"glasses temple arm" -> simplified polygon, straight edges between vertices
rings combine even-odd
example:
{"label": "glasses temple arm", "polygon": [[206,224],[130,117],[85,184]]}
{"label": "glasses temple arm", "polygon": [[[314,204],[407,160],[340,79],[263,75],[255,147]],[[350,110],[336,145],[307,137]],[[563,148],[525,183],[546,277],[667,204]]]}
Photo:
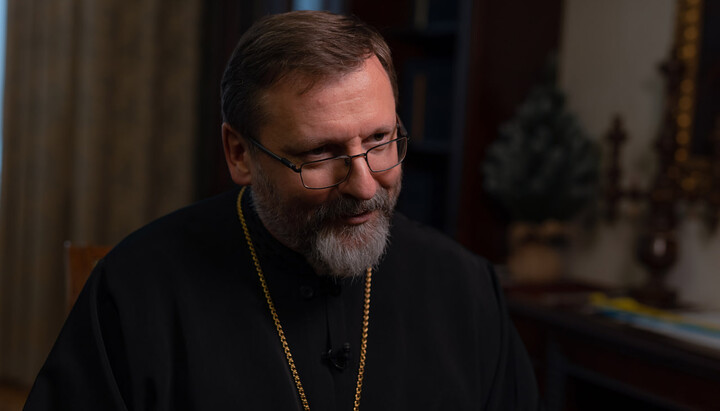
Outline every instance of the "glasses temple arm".
{"label": "glasses temple arm", "polygon": [[260,149],[265,153],[275,159],[279,161],[286,166],[295,172],[300,174],[300,169],[295,164],[291,162],[287,159],[279,156],[268,149],[261,144],[253,138],[249,137],[248,138],[254,145]]}

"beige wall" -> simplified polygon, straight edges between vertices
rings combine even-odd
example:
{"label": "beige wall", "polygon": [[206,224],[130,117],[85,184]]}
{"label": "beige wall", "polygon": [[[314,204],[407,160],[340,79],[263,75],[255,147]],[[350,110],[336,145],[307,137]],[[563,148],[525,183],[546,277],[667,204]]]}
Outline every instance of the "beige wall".
{"label": "beige wall", "polygon": [[[651,145],[657,134],[662,112],[664,83],[657,67],[669,55],[674,30],[675,0],[565,0],[559,71],[560,84],[567,94],[569,109],[575,112],[586,131],[595,138],[602,139],[607,132],[615,114],[621,115],[630,139],[623,147],[622,162],[624,172],[623,185],[636,184],[645,188],[654,171],[656,157]],[[601,223],[591,229],[580,232],[570,255],[570,271],[572,276],[612,285],[627,285],[639,282],[644,278],[643,268],[635,261],[634,244],[643,208],[626,202],[621,209],[621,216],[615,224]],[[720,235],[710,235],[691,213],[686,213],[678,230],[680,250],[679,260],[669,275],[668,282],[678,287],[682,299],[720,309]]]}

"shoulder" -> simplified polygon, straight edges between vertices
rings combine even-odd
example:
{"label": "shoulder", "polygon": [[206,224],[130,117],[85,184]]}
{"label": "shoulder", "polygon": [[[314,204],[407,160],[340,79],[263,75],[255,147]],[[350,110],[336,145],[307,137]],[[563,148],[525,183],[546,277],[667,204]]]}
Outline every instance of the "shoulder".
{"label": "shoulder", "polygon": [[235,207],[237,189],[178,210],[152,222],[131,234],[112,249],[99,265],[103,272],[104,280],[109,288],[120,290],[133,285],[143,284],[144,288],[151,292],[184,283],[189,283],[192,277],[213,273],[217,276],[230,271],[243,248],[240,228]]}
{"label": "shoulder", "polygon": [[159,239],[165,245],[179,245],[184,242],[201,243],[219,235],[223,235],[227,230],[222,229],[237,224],[236,204],[237,190],[233,190],[214,197],[201,201],[178,210],[160,218],[135,231],[118,244],[115,251],[122,252],[129,248],[136,248],[140,246],[147,246],[158,245]]}
{"label": "shoulder", "polygon": [[393,219],[390,242],[391,242],[390,252],[397,252],[414,261],[420,261],[426,266],[438,268],[442,267],[449,268],[463,272],[476,272],[492,270],[492,265],[485,259],[470,251],[446,235],[433,228],[408,218],[400,213],[396,213]]}
{"label": "shoulder", "polygon": [[204,200],[178,210],[160,218],[137,230],[121,241],[107,256],[112,259],[148,256],[152,253],[155,258],[180,257],[177,252],[191,252],[195,250],[205,250],[237,236],[237,230],[233,230],[238,223],[235,204],[237,196],[237,190],[233,190],[209,199]]}
{"label": "shoulder", "polygon": [[[398,214],[394,219],[390,246],[383,262],[378,270],[378,288],[384,287],[393,305],[391,309],[408,318],[428,318],[426,327],[434,327],[436,335],[447,334],[468,335],[482,328],[498,331],[504,326],[505,316],[504,298],[493,266],[490,262],[467,249],[439,231]],[[495,344],[490,352],[495,352],[499,343],[500,333],[495,331],[482,344]],[[376,301],[384,296],[379,295]]]}
{"label": "shoulder", "polygon": [[420,295],[439,296],[468,301],[484,301],[490,305],[500,304],[500,289],[492,263],[470,251],[447,236],[433,228],[409,219],[401,214],[394,216],[388,251],[380,269],[391,273],[396,282],[396,287],[411,288]]}
{"label": "shoulder", "polygon": [[401,214],[394,216],[389,248],[384,260],[378,269],[388,277],[389,286],[407,296],[406,301],[416,307],[413,302],[421,301],[429,309],[439,312],[458,309],[457,315],[473,313],[472,317],[484,324],[496,324],[504,309],[504,297],[492,263],[464,247],[446,235],[431,227],[409,219]]}

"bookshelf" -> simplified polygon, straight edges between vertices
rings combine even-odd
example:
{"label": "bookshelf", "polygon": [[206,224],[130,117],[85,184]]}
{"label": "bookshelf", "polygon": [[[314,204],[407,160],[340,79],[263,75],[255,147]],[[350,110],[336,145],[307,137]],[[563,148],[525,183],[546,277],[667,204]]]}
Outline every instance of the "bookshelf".
{"label": "bookshelf", "polygon": [[467,82],[468,50],[472,2],[467,0],[444,1],[434,0],[399,1],[393,4],[376,0],[356,0],[349,4],[348,11],[379,29],[391,47],[397,72],[400,95],[398,111],[409,132],[410,142],[408,155],[404,165],[403,189],[398,204],[398,209],[409,217],[435,227],[452,236],[455,230],[462,169],[462,148],[464,137],[465,105]]}

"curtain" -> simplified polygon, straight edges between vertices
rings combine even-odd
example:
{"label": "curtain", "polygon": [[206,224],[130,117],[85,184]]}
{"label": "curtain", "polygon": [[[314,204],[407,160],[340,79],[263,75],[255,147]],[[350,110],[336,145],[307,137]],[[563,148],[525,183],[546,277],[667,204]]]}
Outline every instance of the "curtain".
{"label": "curtain", "polygon": [[201,0],[8,0],[7,59],[4,108],[2,191],[0,195],[0,378],[31,384],[65,319],[63,242],[111,245],[150,220],[190,202],[195,191],[194,149],[198,132],[197,125]]}

